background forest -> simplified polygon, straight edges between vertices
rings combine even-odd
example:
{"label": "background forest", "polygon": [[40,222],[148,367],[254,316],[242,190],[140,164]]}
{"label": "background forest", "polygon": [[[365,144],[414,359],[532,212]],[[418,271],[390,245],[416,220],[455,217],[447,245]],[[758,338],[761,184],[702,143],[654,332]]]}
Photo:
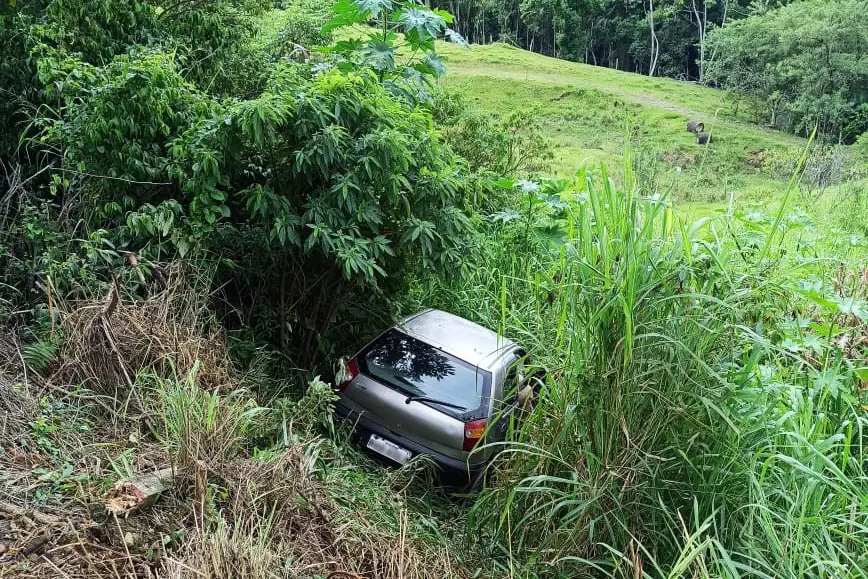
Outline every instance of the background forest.
{"label": "background forest", "polygon": [[[868,577],[868,177],[865,0],[801,0],[784,4],[572,3],[551,0],[422,2],[414,0],[0,0],[0,285],[0,577],[223,577],[830,578]],[[446,309],[495,329],[526,347],[534,365],[549,370],[537,404],[522,424],[514,424],[478,495],[467,496],[444,487],[424,456],[396,469],[374,461],[352,444],[348,427],[332,419],[334,362],[398,319],[426,307]],[[171,473],[158,499],[143,505],[126,494],[129,481],[154,471]],[[703,121],[708,142],[685,130],[688,121]]]}

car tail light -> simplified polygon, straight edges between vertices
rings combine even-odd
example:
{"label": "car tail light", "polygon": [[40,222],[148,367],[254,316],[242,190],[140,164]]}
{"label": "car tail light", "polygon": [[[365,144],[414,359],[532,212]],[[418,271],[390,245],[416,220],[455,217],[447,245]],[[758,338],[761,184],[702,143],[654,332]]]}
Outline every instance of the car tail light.
{"label": "car tail light", "polygon": [[465,423],[464,434],[464,439],[463,450],[469,452],[473,450],[476,445],[484,436],[486,428],[486,419],[481,419]]}
{"label": "car tail light", "polygon": [[338,386],[340,391],[344,392],[352,381],[359,375],[359,367],[356,359],[352,357],[346,364],[343,373],[342,380]]}

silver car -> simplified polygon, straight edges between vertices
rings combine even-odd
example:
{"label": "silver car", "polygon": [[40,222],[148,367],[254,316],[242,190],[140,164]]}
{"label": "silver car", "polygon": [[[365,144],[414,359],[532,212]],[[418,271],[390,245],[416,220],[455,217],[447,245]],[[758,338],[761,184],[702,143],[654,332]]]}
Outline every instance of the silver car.
{"label": "silver car", "polygon": [[446,470],[477,478],[493,454],[494,450],[489,444],[472,453],[483,437],[487,443],[503,440],[510,416],[525,399],[527,388],[518,389],[523,379],[522,367],[526,353],[516,344],[475,323],[443,311],[429,309],[408,318],[381,334],[351,359],[342,361],[336,380],[340,398],[335,411],[353,423],[361,444],[371,451],[402,465],[418,454],[428,455]]}

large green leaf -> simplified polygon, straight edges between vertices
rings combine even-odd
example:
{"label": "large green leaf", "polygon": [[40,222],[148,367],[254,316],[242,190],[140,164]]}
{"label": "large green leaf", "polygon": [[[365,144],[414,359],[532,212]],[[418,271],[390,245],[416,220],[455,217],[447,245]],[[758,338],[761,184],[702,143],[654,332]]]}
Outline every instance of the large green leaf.
{"label": "large green leaf", "polygon": [[370,13],[370,17],[377,18],[383,12],[392,10],[393,5],[392,0],[354,0],[361,12],[366,13]]}
{"label": "large green leaf", "polygon": [[443,31],[446,26],[446,22],[443,17],[429,10],[423,10],[415,8],[409,8],[399,13],[398,20],[403,27],[405,34],[409,35],[413,35],[424,41],[433,40]]}
{"label": "large green leaf", "polygon": [[368,14],[363,10],[361,10],[359,4],[351,0],[337,0],[333,7],[333,18],[323,26],[322,31],[325,34],[331,33],[333,30],[344,27],[363,23],[368,20]]}
{"label": "large green leaf", "polygon": [[433,53],[429,53],[423,61],[414,65],[415,70],[423,74],[432,75],[439,78],[441,76],[446,73],[446,66],[443,58]]}
{"label": "large green leaf", "polygon": [[366,44],[362,51],[366,63],[377,71],[386,72],[394,70],[395,66],[394,56],[395,48],[386,42],[378,41],[371,41]]}
{"label": "large green leaf", "polygon": [[456,31],[450,28],[446,28],[444,33],[447,40],[465,48],[469,47],[468,43],[462,35]]}

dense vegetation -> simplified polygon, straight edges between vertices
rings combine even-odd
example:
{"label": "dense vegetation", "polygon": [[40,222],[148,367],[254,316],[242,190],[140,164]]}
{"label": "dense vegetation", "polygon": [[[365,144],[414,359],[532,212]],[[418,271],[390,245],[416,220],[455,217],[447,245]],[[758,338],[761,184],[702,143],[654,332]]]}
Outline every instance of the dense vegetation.
{"label": "dense vegetation", "polygon": [[753,12],[772,8],[779,3],[755,4],[747,1],[685,0],[620,0],[613,2],[542,0],[435,0],[434,4],[449,8],[456,16],[458,29],[473,42],[481,44],[493,41],[507,42],[541,54],[643,74],[702,79],[706,63],[714,59],[704,46],[706,34],[713,28]]}
{"label": "dense vegetation", "polygon": [[761,120],[772,126],[809,135],[815,125],[822,134],[842,142],[853,142],[868,129],[868,49],[868,28],[861,19],[853,16],[868,10],[868,3],[858,1],[834,2],[805,1],[793,3],[771,12],[752,16],[712,32],[708,39],[709,50],[719,57],[709,65],[708,78],[740,95],[755,99],[760,105]]}
{"label": "dense vegetation", "polygon": [[[452,2],[451,13],[411,0],[290,0],[278,4],[249,1],[17,0],[0,8],[0,110],[8,120],[0,132],[0,576],[318,577],[342,570],[368,577],[451,576],[536,577],[865,577],[868,573],[868,278],[862,89],[860,60],[843,57],[819,65],[823,44],[769,45],[759,57],[781,86],[743,86],[724,61],[761,67],[736,45],[756,40],[754,15],[708,36],[708,47],[734,46],[708,59],[707,74],[763,103],[777,97],[776,124],[812,136],[816,127],[856,146],[828,146],[748,125],[736,110],[713,129],[719,142],[701,149],[684,135],[685,114],[715,116],[719,91],[627,75],[585,77],[501,45],[467,51],[462,33],[479,40],[514,30],[537,48],[579,60],[622,58],[599,43],[624,22],[583,26],[577,5],[561,2]],[[523,424],[514,425],[478,496],[463,502],[442,489],[425,457],[391,470],[360,455],[330,414],[332,361],[402,315],[433,305],[466,316],[516,339],[548,374],[538,402]],[[177,474],[157,504],[125,517],[104,514],[103,498],[119,481],[171,465]],[[687,6],[655,6],[662,48],[673,44]],[[794,36],[799,13],[839,4],[802,2],[775,11],[769,21]],[[729,202],[697,220],[688,218],[672,198]],[[693,73],[693,39],[657,65]],[[840,36],[841,55],[864,51],[858,22]],[[709,3],[689,10],[709,23],[741,9]],[[733,188],[749,186],[757,197],[736,203]],[[598,154],[579,165],[578,148]],[[458,73],[444,84],[448,63]]]}

